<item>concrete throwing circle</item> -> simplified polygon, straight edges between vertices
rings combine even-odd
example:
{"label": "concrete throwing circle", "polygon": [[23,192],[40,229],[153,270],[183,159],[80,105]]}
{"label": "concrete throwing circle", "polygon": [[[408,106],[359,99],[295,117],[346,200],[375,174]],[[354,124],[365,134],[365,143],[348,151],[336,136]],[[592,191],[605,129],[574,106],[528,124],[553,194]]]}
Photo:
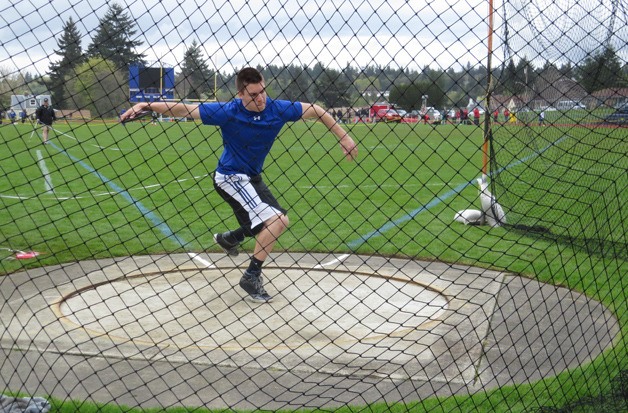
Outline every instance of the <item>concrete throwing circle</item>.
{"label": "concrete throwing circle", "polygon": [[[381,376],[396,379],[441,379],[445,381],[471,382],[476,375],[476,364],[482,353],[482,340],[486,335],[503,274],[495,271],[407,260],[350,255],[294,254],[277,254],[264,268],[265,288],[275,297],[270,304],[249,303],[238,284],[247,262],[245,256],[234,260],[223,255],[171,255],[160,257],[132,257],[87,274],[82,280],[74,280],[52,306],[57,317],[75,334],[82,332],[90,337],[90,343],[105,342],[108,350],[114,342],[116,351],[149,349],[165,359],[234,367],[251,367],[294,371],[298,370],[357,376]],[[436,348],[446,350],[455,365],[454,369],[429,368],[425,363],[434,362]]]}
{"label": "concrete throwing circle", "polygon": [[34,384],[32,390],[56,396],[110,402],[113,393],[117,403],[149,407],[177,405],[269,410],[420,399],[434,395],[474,392],[494,387],[539,379],[591,360],[611,344],[620,331],[616,318],[601,304],[572,291],[503,272],[462,265],[371,256],[292,253],[276,253],[265,267],[266,288],[275,298],[269,305],[247,302],[238,282],[249,261],[245,253],[235,259],[219,254],[179,254],[95,260],[34,269],[0,278],[0,290],[5,298],[1,320],[5,331],[0,338],[0,350],[7,362],[0,365],[0,376],[18,382],[2,384],[31,390],[12,366],[23,366],[24,349],[28,349],[30,371],[26,373]]}
{"label": "concrete throwing circle", "polygon": [[299,269],[269,267],[265,272],[267,290],[277,289],[272,302],[265,304],[251,304],[243,299],[238,284],[240,270],[236,271],[232,268],[215,268],[204,270],[188,270],[178,269],[155,274],[121,278],[78,291],[64,299],[59,308],[65,318],[94,333],[129,340],[162,345],[168,344],[182,348],[192,346],[229,349],[277,349],[281,346],[297,351],[301,346],[323,347],[331,343],[349,346],[363,340],[377,340],[386,335],[402,335],[438,318],[447,307],[447,297],[413,280],[377,277],[367,273],[357,273],[345,270]]}

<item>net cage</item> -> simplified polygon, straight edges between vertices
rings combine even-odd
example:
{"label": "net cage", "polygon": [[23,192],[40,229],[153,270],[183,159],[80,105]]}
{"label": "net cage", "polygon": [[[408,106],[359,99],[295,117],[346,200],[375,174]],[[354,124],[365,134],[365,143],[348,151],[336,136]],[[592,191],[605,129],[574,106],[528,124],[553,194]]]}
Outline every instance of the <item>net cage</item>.
{"label": "net cage", "polygon": [[282,411],[323,412],[628,412],[626,205],[628,198],[628,5],[624,0],[384,1],[183,1],[15,0],[0,7],[0,412]]}

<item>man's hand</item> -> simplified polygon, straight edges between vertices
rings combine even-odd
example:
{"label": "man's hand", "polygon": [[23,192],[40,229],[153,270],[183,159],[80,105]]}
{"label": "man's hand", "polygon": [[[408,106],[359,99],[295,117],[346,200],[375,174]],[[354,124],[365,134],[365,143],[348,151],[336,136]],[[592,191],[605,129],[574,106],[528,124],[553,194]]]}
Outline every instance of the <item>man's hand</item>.
{"label": "man's hand", "polygon": [[351,137],[346,133],[340,140],[339,142],[347,161],[352,161],[356,159],[358,154],[358,150],[357,146]]}
{"label": "man's hand", "polygon": [[120,123],[124,123],[138,119],[148,115],[152,113],[148,108],[148,103],[139,103],[124,112],[120,116]]}

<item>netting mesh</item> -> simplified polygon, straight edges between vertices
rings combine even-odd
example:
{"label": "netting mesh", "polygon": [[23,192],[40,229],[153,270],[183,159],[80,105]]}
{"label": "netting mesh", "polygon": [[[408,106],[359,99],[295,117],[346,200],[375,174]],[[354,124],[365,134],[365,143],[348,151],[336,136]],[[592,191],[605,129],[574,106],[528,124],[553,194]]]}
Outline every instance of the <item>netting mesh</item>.
{"label": "netting mesh", "polygon": [[[626,217],[628,153],[628,15],[625,0],[464,2],[380,1],[151,1],[142,3],[91,1],[19,1],[0,6],[0,347],[0,412],[94,411],[619,412],[628,411],[626,384],[627,267]],[[236,88],[236,78],[249,66],[264,77]]]}
{"label": "netting mesh", "polygon": [[[504,45],[505,56],[512,61],[521,58],[519,70],[513,67],[502,72],[502,80],[515,84],[513,88],[520,90],[517,122],[494,131],[494,169],[500,172],[496,181],[504,194],[499,201],[509,209],[510,222],[521,228],[544,232],[545,236],[562,238],[594,252],[606,249],[625,257],[626,241],[624,223],[626,186],[621,178],[626,172],[626,148],[625,133],[616,133],[608,121],[611,111],[603,108],[620,108],[625,102],[624,92],[606,78],[622,68],[616,57],[617,40],[626,37],[625,6],[619,2],[580,3],[568,2],[530,2],[516,5],[504,4],[504,15],[521,16],[506,33],[512,34]],[[542,68],[535,68],[535,60],[542,64]]]}

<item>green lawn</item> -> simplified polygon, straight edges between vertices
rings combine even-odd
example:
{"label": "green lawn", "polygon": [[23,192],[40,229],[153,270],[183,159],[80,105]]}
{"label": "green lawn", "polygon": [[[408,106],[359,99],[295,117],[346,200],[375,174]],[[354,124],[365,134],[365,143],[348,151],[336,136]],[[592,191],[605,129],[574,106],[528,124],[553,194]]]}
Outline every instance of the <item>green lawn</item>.
{"label": "green lawn", "polygon": [[[497,268],[578,290],[604,303],[620,319],[623,335],[615,347],[589,364],[533,384],[506,388],[470,396],[420,402],[416,411],[524,411],[531,407],[570,401],[608,387],[612,377],[627,366],[625,335],[628,324],[623,276],[628,268],[624,258],[576,249],[547,237],[501,228],[475,227],[452,222],[456,210],[480,207],[475,179],[481,175],[483,133],[475,126],[387,124],[346,126],[359,144],[359,161],[346,162],[334,137],[321,124],[297,122],[284,130],[266,162],[265,179],[289,214],[291,225],[278,244],[276,250],[331,252],[351,252],[437,260]],[[221,139],[216,129],[191,122],[157,124],[56,124],[58,132],[50,145],[43,146],[30,125],[0,127],[0,248],[41,251],[41,259],[31,261],[1,260],[0,272],[7,274],[29,267],[103,257],[190,251],[216,251],[211,234],[237,225],[230,210],[214,191],[210,177],[221,151]],[[550,217],[559,207],[583,217],[589,204],[580,201],[586,188],[596,188],[596,194],[608,194],[615,187],[617,199],[597,199],[617,209],[619,218],[608,211],[609,241],[625,243],[626,192],[619,173],[626,170],[626,128],[601,132],[567,126],[538,129],[506,126],[495,129],[498,167],[505,170],[497,177],[498,189],[507,190],[502,201],[513,210],[513,220],[534,216],[533,224],[561,221],[559,228],[569,228],[574,215]],[[599,182],[587,182],[591,171],[601,168]],[[570,190],[570,205],[560,204]],[[389,407],[372,406],[372,412],[383,411]],[[597,382],[581,384],[593,375]],[[253,248],[249,240],[244,249]]]}
{"label": "green lawn", "polygon": [[[178,251],[201,251],[214,249],[211,233],[236,225],[231,212],[214,191],[210,177],[221,150],[221,141],[216,129],[188,122],[153,125],[59,125],[57,129],[63,132],[49,145],[41,145],[31,129],[24,125],[3,128],[0,149],[5,179],[0,181],[3,206],[2,233],[4,243],[14,249],[33,249],[47,252],[41,263],[63,262],[105,255],[121,255]],[[459,131],[447,126],[434,129],[423,125],[351,125],[352,132],[360,147],[359,162],[346,162],[334,137],[321,124],[297,123],[285,130],[266,162],[265,179],[289,213],[292,227],[280,240],[279,249],[309,251],[357,251],[427,257],[433,254],[419,238],[431,239],[450,225],[454,212],[476,203],[477,187],[471,186],[453,197],[452,189],[478,177],[481,166],[481,132],[472,126],[461,127]],[[434,208],[417,215],[400,226],[360,242],[363,236],[411,213],[442,195],[448,196]],[[46,192],[46,180],[53,186],[52,192]]]}

